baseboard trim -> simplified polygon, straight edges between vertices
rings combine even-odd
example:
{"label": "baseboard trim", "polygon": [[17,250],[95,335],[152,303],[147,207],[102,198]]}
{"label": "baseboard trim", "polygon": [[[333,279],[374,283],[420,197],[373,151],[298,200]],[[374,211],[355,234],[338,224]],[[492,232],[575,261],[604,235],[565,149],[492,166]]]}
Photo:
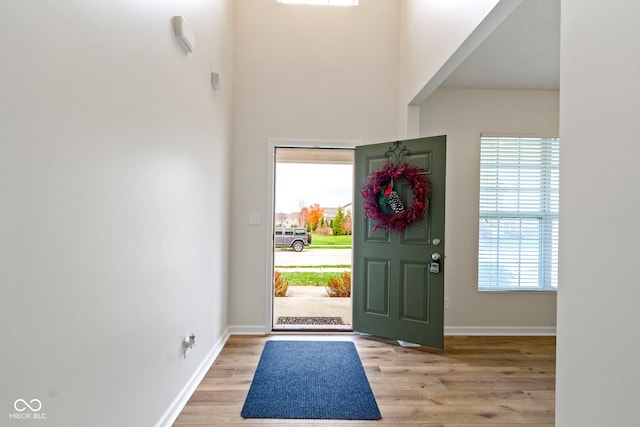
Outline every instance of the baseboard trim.
{"label": "baseboard trim", "polygon": [[172,425],[178,417],[191,396],[194,392],[218,356],[231,334],[229,328],[227,328],[208,354],[195,372],[188,381],[157,423],[155,427],[167,427]]}
{"label": "baseboard trim", "polygon": [[245,326],[241,325],[239,326],[229,326],[227,329],[230,335],[267,335],[269,332],[264,325],[247,325]]}
{"label": "baseboard trim", "polygon": [[444,335],[447,336],[527,336],[556,336],[556,327],[484,327],[464,326],[460,327],[456,326],[450,326],[448,327],[444,327]]}
{"label": "baseboard trim", "polygon": [[[505,326],[487,327],[465,326],[444,326],[444,335],[473,336],[556,336],[556,327],[511,327]],[[266,329],[264,325],[240,325],[236,326],[230,326],[227,328],[229,335],[266,335],[271,332]],[[303,334],[311,334],[313,331],[307,331]]]}

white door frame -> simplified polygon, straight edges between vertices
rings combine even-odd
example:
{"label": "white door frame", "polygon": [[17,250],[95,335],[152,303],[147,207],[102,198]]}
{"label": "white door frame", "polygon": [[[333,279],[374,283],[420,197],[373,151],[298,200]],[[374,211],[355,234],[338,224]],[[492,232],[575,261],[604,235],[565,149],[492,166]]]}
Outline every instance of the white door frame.
{"label": "white door frame", "polygon": [[267,289],[266,308],[266,317],[265,322],[267,335],[271,333],[273,329],[273,282],[272,280],[274,268],[273,239],[273,231],[275,220],[275,205],[274,194],[275,172],[274,164],[275,162],[275,148],[312,148],[335,149],[355,149],[356,146],[362,145],[362,141],[332,140],[280,139],[268,139],[267,164],[267,186],[266,190],[268,210],[266,216],[265,239],[268,256],[267,269],[265,273],[266,280],[265,289]]}

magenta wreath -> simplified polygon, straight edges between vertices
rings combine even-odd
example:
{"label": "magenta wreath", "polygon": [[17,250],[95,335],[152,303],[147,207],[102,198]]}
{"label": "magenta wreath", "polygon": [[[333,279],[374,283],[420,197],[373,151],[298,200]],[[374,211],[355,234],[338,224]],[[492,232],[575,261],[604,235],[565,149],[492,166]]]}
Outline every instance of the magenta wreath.
{"label": "magenta wreath", "polygon": [[[423,175],[419,169],[405,162],[395,162],[393,163],[385,163],[383,167],[375,171],[360,191],[363,197],[363,210],[366,216],[374,221],[372,232],[379,228],[394,232],[403,232],[409,224],[422,220],[427,211],[427,200],[432,192],[429,179]],[[388,203],[388,194],[392,190],[394,181],[403,178],[407,181],[413,192],[413,200],[407,209],[403,207],[391,209],[385,205]]]}

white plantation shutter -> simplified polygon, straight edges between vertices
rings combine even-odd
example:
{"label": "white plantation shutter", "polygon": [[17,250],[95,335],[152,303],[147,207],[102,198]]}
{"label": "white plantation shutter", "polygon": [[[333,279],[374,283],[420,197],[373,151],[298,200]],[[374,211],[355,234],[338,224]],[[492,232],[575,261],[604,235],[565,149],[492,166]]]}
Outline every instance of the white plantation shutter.
{"label": "white plantation shutter", "polygon": [[482,290],[551,290],[557,288],[559,176],[559,138],[518,138],[482,136],[481,141],[478,288]]}

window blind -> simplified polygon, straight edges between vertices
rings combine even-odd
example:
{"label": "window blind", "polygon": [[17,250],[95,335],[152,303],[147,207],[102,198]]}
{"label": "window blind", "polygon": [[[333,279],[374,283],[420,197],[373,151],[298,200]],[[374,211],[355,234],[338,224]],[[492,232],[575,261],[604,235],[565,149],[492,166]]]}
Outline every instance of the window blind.
{"label": "window blind", "polygon": [[478,275],[478,287],[482,290],[549,290],[557,288],[559,182],[559,138],[527,138],[482,136],[480,162],[480,205]]}

